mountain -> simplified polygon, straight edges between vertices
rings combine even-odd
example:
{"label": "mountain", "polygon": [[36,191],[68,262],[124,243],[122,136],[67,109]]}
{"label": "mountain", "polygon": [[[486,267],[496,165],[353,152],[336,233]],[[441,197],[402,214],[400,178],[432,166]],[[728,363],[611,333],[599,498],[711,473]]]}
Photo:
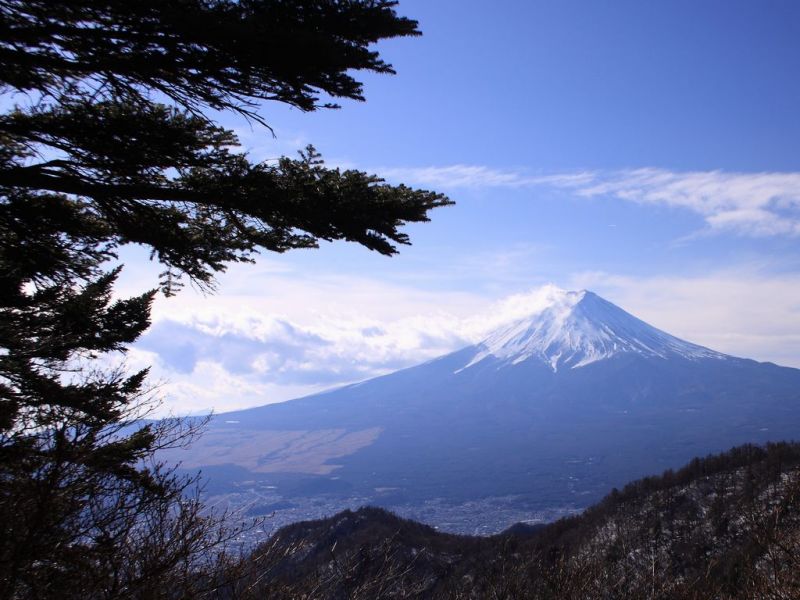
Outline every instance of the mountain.
{"label": "mountain", "polygon": [[516,526],[495,537],[451,536],[376,508],[342,512],[330,518],[288,525],[255,550],[246,564],[240,587],[258,598],[446,598],[617,599],[800,598],[800,444],[775,444],[761,448],[747,445],[704,459],[696,459],[677,471],[636,481],[611,494],[579,515],[543,527]]}
{"label": "mountain", "polygon": [[725,359],[725,355],[679,339],[655,328],[638,319],[593,293],[584,290],[580,292],[568,292],[555,295],[550,306],[537,315],[517,322],[492,334],[477,346],[474,356],[464,368],[468,368],[486,359],[500,360],[499,366],[509,366],[532,360],[540,361],[550,366],[555,373],[560,368],[577,368],[622,354],[634,354],[646,357],[667,359],[671,357],[689,359],[712,358]]}
{"label": "mountain", "polygon": [[374,503],[457,532],[496,531],[528,514],[546,520],[586,506],[628,481],[737,444],[800,438],[800,370],[733,357],[679,339],[647,324],[589,291],[556,293],[546,309],[493,333],[480,343],[406,370],[302,399],[215,416],[202,440],[179,457],[188,468],[202,467],[211,480],[210,491],[248,507],[249,512],[276,512],[290,519],[306,518],[332,509]]}

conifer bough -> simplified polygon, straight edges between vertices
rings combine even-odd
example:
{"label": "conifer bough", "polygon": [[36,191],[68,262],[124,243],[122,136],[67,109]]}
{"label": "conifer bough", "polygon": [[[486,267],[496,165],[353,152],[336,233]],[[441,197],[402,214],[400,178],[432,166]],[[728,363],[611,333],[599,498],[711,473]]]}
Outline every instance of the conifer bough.
{"label": "conifer bough", "polygon": [[105,228],[105,243],[138,243],[150,246],[172,275],[185,273],[198,283],[211,284],[213,274],[230,261],[246,260],[257,249],[277,251],[315,246],[318,240],[350,240],[387,255],[409,239],[398,229],[404,222],[426,221],[429,209],[450,203],[443,195],[385,184],[379,177],[352,170],[327,169],[311,147],[297,160],[284,158],[274,163],[254,163],[236,149],[236,137],[207,118],[208,109],[232,111],[263,123],[260,102],[274,100],[308,111],[331,106],[336,98],[362,100],[362,86],[350,73],[358,69],[391,74],[393,69],[368,47],[377,40],[419,34],[414,21],[396,16],[393,2],[137,0],[56,3],[18,0],[0,3],[0,86],[36,102],[5,114],[0,121],[4,149],[0,164],[0,188],[27,196],[51,195],[72,200],[74,222],[62,224],[68,236],[87,219]]}

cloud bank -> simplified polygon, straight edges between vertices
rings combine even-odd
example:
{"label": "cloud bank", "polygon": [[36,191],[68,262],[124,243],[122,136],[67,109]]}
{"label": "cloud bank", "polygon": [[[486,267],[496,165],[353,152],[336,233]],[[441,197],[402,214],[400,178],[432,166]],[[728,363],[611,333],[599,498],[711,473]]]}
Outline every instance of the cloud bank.
{"label": "cloud bank", "polygon": [[[428,360],[476,342],[498,327],[538,311],[548,304],[555,286],[542,286],[495,301],[479,297],[461,307],[443,308],[442,301],[414,302],[412,311],[401,303],[378,310],[368,297],[346,296],[353,311],[330,310],[320,289],[325,284],[307,280],[303,296],[318,299],[293,316],[246,308],[239,297],[240,311],[222,307],[229,299],[218,297],[207,298],[202,310],[185,309],[178,317],[162,314],[131,353],[132,366],[153,365],[155,378],[164,382],[162,389],[169,409],[176,413],[218,412],[285,400],[377,376]],[[765,276],[750,272],[719,272],[703,277],[666,277],[636,278],[598,272],[580,273],[570,277],[564,286],[570,289],[591,289],[646,321],[677,336],[731,354],[800,367],[800,306],[794,300],[800,287],[800,275]],[[393,288],[381,297],[396,296]]]}

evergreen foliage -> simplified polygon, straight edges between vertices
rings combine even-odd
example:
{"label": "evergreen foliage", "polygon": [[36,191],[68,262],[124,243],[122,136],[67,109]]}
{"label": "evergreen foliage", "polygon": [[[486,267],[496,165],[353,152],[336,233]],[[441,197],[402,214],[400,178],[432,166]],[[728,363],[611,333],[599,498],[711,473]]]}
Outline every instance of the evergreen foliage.
{"label": "evergreen foliage", "polygon": [[120,270],[107,267],[123,244],[143,244],[165,268],[158,286],[166,295],[178,292],[183,275],[202,288],[213,288],[215,275],[232,262],[251,261],[255,252],[317,247],[319,240],[348,240],[388,256],[410,240],[400,229],[405,223],[426,221],[428,210],[451,203],[443,195],[386,184],[380,177],[357,171],[326,168],[315,148],[309,146],[298,158],[256,163],[238,149],[236,135],[213,122],[213,111],[230,111],[264,126],[260,103],[274,100],[306,111],[334,107],[336,98],[364,100],[354,71],[394,72],[369,46],[380,39],[419,35],[416,22],[396,15],[394,2],[375,0],[128,0],[57,2],[42,0],[1,0],[0,5],[0,92],[7,110],[0,116],[0,515],[0,596],[5,598],[84,597],[195,597],[211,579],[191,576],[204,560],[213,560],[209,551],[237,535],[201,513],[193,480],[182,479],[153,459],[157,449],[187,443],[197,432],[198,424],[168,421],[138,427],[156,398],[146,382],[147,370],[127,374],[123,367],[104,367],[147,329],[155,290],[130,299],[113,299],[113,287]]}

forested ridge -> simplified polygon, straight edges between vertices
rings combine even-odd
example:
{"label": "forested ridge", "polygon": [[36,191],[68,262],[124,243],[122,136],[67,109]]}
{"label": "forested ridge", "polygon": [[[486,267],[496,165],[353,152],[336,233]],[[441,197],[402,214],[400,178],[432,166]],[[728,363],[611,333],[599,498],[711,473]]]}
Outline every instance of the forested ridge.
{"label": "forested ridge", "polygon": [[762,446],[744,445],[718,455],[695,459],[681,469],[634,481],[580,514],[542,527],[515,527],[500,535],[487,538],[449,535],[374,507],[344,512],[330,518],[287,526],[253,553],[239,583],[227,589],[221,597],[324,598],[548,598],[576,599],[613,598],[743,599],[800,597],[800,443],[778,443]]}

